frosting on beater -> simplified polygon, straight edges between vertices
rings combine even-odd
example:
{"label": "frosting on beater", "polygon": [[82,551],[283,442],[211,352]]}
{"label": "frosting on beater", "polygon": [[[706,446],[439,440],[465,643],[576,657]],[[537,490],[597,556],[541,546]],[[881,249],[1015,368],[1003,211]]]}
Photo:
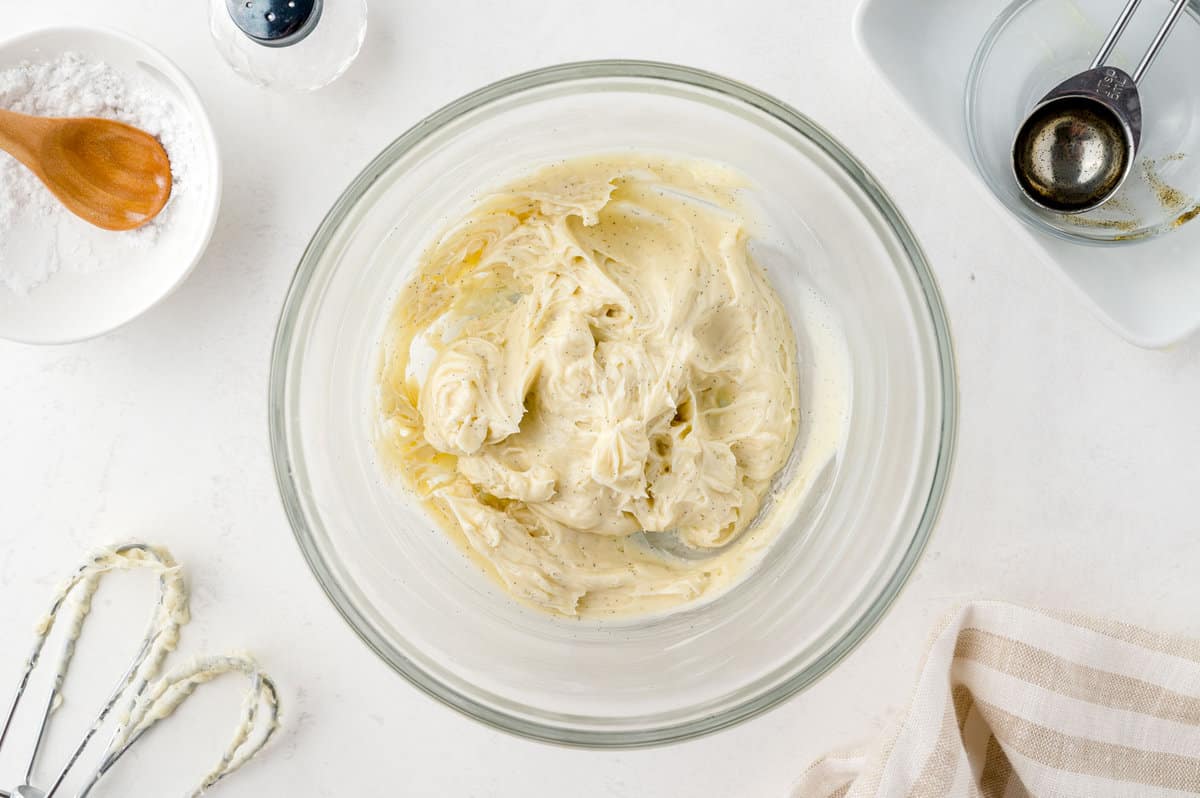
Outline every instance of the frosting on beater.
{"label": "frosting on beater", "polygon": [[[158,598],[144,637],[130,667],[83,736],[77,748],[46,795],[50,798],[118,704],[124,702],[124,708],[116,717],[116,729],[105,746],[101,760],[77,795],[85,797],[114,764],[146,733],[159,722],[168,717],[201,685],[227,673],[243,673],[251,682],[231,741],[217,764],[202,779],[191,795],[197,796],[244,765],[263,748],[279,727],[279,706],[274,682],[247,656],[214,656],[198,658],[159,677],[165,659],[177,646],[181,627],[189,621],[187,588],[180,567],[166,549],[141,543],[127,543],[95,550],[57,590],[48,613],[35,624],[35,642],[3,728],[7,731],[54,628],[62,624],[65,640],[55,665],[51,710],[62,704],[62,684],[75,654],[76,641],[91,610],[93,598],[104,576],[119,571],[146,570],[158,576]],[[38,735],[45,733],[48,714]]]}

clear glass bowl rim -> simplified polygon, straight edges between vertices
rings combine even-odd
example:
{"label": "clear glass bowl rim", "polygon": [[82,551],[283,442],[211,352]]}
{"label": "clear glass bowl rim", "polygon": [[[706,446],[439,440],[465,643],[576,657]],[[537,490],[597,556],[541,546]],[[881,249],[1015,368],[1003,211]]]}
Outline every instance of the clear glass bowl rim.
{"label": "clear glass bowl rim", "polygon": [[[366,166],[338,198],[317,229],[301,257],[282,308],[272,349],[268,397],[269,431],[273,463],[281,500],[299,548],[321,588],[358,637],[394,670],[427,695],[492,728],[539,741],[586,748],[625,749],[677,743],[729,727],[775,707],[827,673],[863,640],[888,610],[913,571],[937,522],[951,472],[957,430],[958,398],[954,356],[948,321],[936,282],[919,243],[892,201],[861,163],[828,133],[790,106],[751,87],[707,71],[660,62],[632,60],[597,60],[554,65],[511,76],[476,90],[439,109],[400,135]],[[937,348],[942,416],[934,472],[923,512],[898,566],[864,614],[821,656],[770,690],[748,697],[725,711],[701,719],[634,730],[572,729],[509,714],[455,691],[418,667],[385,639],[341,587],[321,557],[298,496],[287,441],[287,384],[289,361],[303,301],[327,245],[352,208],[379,177],[399,159],[433,133],[468,113],[515,94],[559,83],[598,79],[642,79],[716,92],[769,115],[819,147],[840,166],[880,212],[900,244],[920,286]]]}

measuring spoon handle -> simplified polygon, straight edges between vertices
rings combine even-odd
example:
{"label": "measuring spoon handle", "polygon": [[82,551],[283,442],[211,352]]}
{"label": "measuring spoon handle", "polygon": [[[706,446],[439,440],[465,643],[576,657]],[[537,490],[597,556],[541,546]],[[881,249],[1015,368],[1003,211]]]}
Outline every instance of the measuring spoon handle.
{"label": "measuring spoon handle", "polygon": [[1099,49],[1090,67],[1092,69],[1102,66],[1108,58],[1140,4],[1141,0],[1129,0]]}
{"label": "measuring spoon handle", "polygon": [[1189,0],[1176,0],[1171,12],[1160,28],[1141,61],[1136,68],[1132,76],[1134,83],[1138,83],[1155,59],[1159,51],[1188,4]]}

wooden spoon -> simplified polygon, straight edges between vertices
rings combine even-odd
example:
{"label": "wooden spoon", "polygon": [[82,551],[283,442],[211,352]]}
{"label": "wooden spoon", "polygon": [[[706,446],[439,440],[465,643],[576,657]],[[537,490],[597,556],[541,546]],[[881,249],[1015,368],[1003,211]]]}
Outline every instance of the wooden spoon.
{"label": "wooden spoon", "polygon": [[98,118],[54,118],[30,116],[0,109],[0,147],[30,169],[72,213],[100,228],[117,231],[134,229],[153,219],[164,207],[173,189],[169,158],[159,141],[149,134],[126,124]]}

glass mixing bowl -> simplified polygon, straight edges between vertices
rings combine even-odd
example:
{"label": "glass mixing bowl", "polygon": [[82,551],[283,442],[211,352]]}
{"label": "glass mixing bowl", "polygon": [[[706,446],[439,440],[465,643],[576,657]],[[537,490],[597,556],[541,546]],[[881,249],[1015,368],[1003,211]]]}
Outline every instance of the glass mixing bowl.
{"label": "glass mixing bowl", "polygon": [[[978,170],[996,197],[1028,225],[1071,241],[1103,244],[1141,240],[1175,230],[1200,215],[1200,82],[1195,79],[1200,42],[1200,15],[1194,5],[1188,8],[1139,85],[1144,117],[1142,139],[1132,172],[1120,191],[1100,208],[1071,216],[1037,208],[1020,193],[1012,169],[1012,144],[1019,125],[1041,97],[1065,79],[1086,69],[1127,0],[1016,0],[1001,13],[981,42],[968,76],[965,95],[965,116],[968,142]],[[1131,73],[1171,8],[1168,0],[1145,3],[1134,16],[1108,62]]]}
{"label": "glass mixing bowl", "polygon": [[[833,667],[876,623],[909,575],[926,543],[945,490],[955,431],[956,390],[946,321],[936,286],[916,240],[880,187],[842,146],[796,111],[752,89],[708,73],[649,62],[597,62],[551,67],[491,85],[442,109],[397,139],[355,179],[320,226],[300,263],[280,319],[272,361],[269,422],[277,479],[295,535],[321,586],[363,640],[411,683],[470,716],[514,733],[566,744],[613,747],[647,745],[689,738],[743,720],[787,698]],[[372,435],[378,342],[396,295],[429,240],[471,204],[474,192],[549,161],[589,152],[644,151],[724,162],[746,174],[765,223],[757,251],[799,332],[813,322],[798,316],[802,297],[818,294],[843,335],[853,396],[847,402],[843,444],[804,506],[749,577],[711,602],[659,616],[618,621],[587,621],[553,617],[518,605],[477,568],[375,462]],[[823,378],[802,355],[802,388]]]}

